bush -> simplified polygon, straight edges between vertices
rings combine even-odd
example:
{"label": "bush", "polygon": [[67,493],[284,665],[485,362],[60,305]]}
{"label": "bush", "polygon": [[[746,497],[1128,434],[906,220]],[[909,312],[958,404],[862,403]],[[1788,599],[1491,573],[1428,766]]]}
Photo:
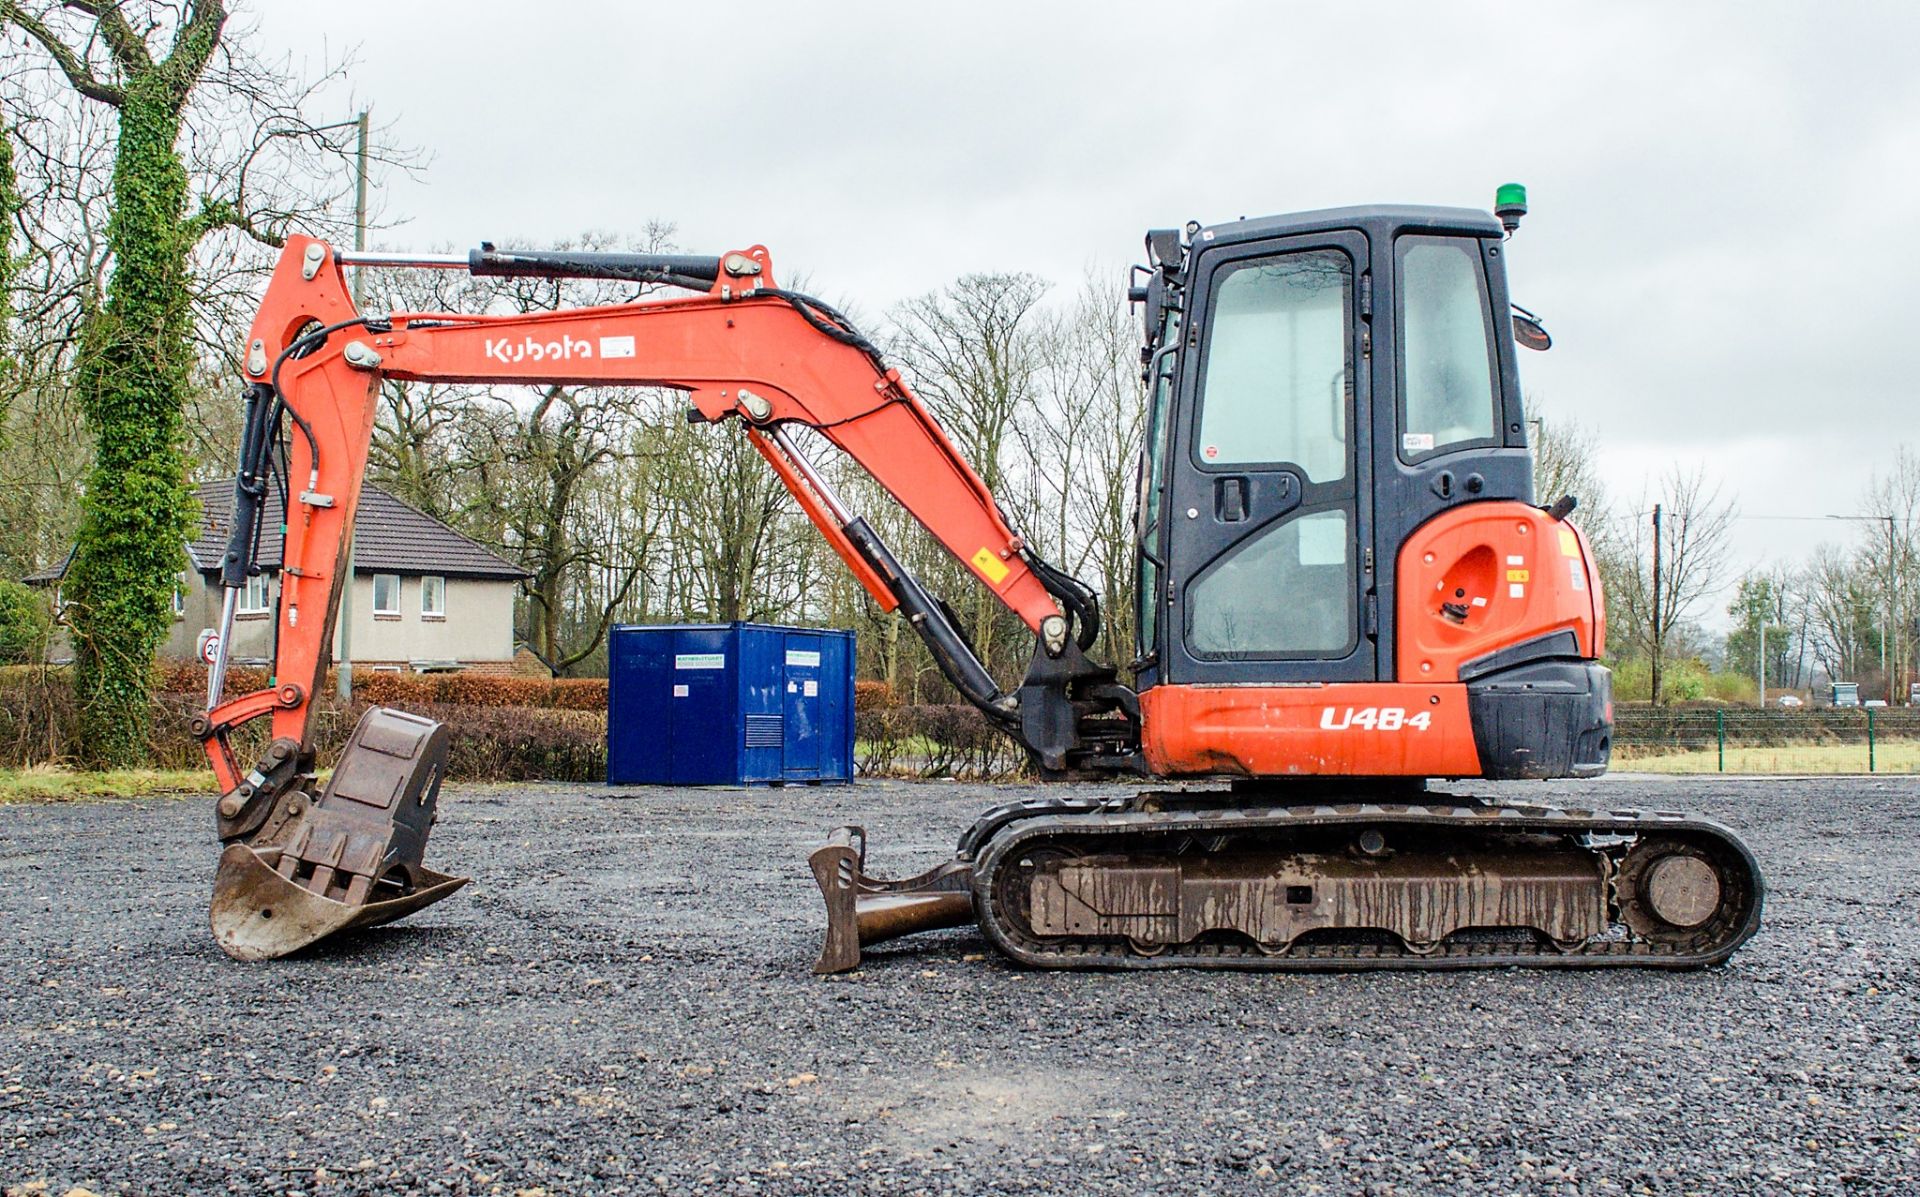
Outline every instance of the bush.
{"label": "bush", "polygon": [[68,671],[44,666],[0,666],[0,767],[17,768],[64,761],[77,729],[78,712]]}
{"label": "bush", "polygon": [[855,681],[854,709],[856,713],[873,710],[888,709],[898,706],[898,701],[891,685],[886,680]]}
{"label": "bush", "polygon": [[44,594],[17,582],[0,580],[0,666],[37,664],[44,661],[47,644],[53,625],[52,612]]}
{"label": "bush", "polygon": [[1016,776],[1028,768],[1027,754],[1012,738],[992,725],[975,707],[959,704],[874,707],[855,713],[856,765],[862,775],[872,775],[996,779]]}

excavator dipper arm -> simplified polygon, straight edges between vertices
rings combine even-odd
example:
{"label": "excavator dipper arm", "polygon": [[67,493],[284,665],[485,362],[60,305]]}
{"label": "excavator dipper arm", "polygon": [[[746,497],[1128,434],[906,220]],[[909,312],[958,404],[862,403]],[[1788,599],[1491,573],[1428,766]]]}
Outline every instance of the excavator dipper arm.
{"label": "excavator dipper arm", "polygon": [[[244,359],[248,412],[223,581],[227,593],[205,715],[195,723],[224,793],[218,806],[220,838],[227,844],[213,910],[221,945],[237,957],[277,956],[340,928],[397,917],[461,885],[420,863],[446,752],[444,731],[427,721],[377,708],[364,716],[326,789],[315,798],[310,728],[313,697],[323,680],[382,380],[670,387],[688,394],[689,418],[715,423],[734,418],[882,609],[902,608],[958,690],[1055,770],[1126,756],[1138,743],[1138,703],[1081,652],[1098,629],[1092,594],[1041,561],[1006,520],[988,489],[896,371],[829,306],[775,286],[767,250],[758,246],[716,257],[476,252],[464,258],[342,254],[319,240],[293,238],[284,251],[250,333]],[[1036,635],[1033,669],[1016,693],[1001,689],[946,612],[810,463],[787,429],[808,427],[852,457]],[[701,290],[691,296],[531,314],[395,313],[375,318],[355,311],[342,270],[344,264],[463,268],[478,274],[618,278]],[[286,500],[273,684],[230,700],[222,696],[235,596],[251,571],[276,471]],[[270,715],[273,741],[257,767],[243,774],[230,737],[240,725]],[[1100,729],[1092,752],[1081,731],[1091,717]]]}

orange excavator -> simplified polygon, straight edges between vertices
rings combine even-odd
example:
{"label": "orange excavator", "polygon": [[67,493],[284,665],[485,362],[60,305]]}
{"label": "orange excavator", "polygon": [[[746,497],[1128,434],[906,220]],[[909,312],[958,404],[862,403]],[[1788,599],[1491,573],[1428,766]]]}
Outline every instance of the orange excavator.
{"label": "orange excavator", "polygon": [[[195,723],[222,788],[212,926],[221,948],[242,960],[279,956],[341,929],[385,922],[440,900],[465,882],[424,865],[448,745],[443,727],[397,710],[368,710],[320,787],[308,727],[337,612],[381,381],[653,386],[683,391],[694,421],[737,424],[881,609],[901,611],[958,692],[1025,748],[1047,778],[1137,776],[1184,784],[1109,800],[1073,793],[989,810],[935,869],[898,881],[868,875],[864,832],[842,827],[810,861],[829,910],[821,973],[854,968],[865,945],[918,930],[973,923],[1007,956],[1037,967],[1331,969],[1715,964],[1758,929],[1764,886],[1750,851],[1725,827],[1689,814],[1533,805],[1426,793],[1426,780],[1595,777],[1607,768],[1613,719],[1599,578],[1568,498],[1535,505],[1515,346],[1547,347],[1546,330],[1508,298],[1503,249],[1525,209],[1524,191],[1505,186],[1494,210],[1365,206],[1149,232],[1130,298],[1143,309],[1148,415],[1137,510],[1137,652],[1130,685],[1087,656],[1101,624],[1095,592],[1046,562],[880,351],[827,303],[781,286],[759,245],[714,256],[477,250],[467,255],[364,254],[297,237],[285,247],[243,351],[246,416],[207,713]],[[792,430],[807,428],[854,460],[1033,632],[1032,663],[1017,686],[1004,687],[981,662],[945,601],[928,591],[811,462]],[[629,280],[689,294],[526,315],[355,311],[343,267],[460,269],[476,275]],[[273,678],[267,690],[225,698],[227,632],[270,510],[285,524]],[[273,723],[265,755],[243,771],[231,734],[258,717]]]}

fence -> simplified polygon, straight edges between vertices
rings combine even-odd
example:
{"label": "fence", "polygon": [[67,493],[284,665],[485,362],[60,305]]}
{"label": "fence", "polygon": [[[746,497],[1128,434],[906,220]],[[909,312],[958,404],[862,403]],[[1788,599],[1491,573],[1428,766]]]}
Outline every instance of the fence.
{"label": "fence", "polygon": [[1725,708],[1659,708],[1622,705],[1615,708],[1614,769],[1624,771],[1759,773],[1920,773],[1920,708],[1831,708],[1788,710]]}

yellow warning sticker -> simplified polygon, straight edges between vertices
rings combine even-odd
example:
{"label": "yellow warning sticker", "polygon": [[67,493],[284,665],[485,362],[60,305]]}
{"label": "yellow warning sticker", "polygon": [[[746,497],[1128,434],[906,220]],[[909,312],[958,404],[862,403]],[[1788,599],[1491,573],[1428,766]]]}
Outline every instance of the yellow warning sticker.
{"label": "yellow warning sticker", "polygon": [[1571,557],[1580,557],[1581,555],[1577,536],[1571,529],[1563,527],[1558,530],[1559,546],[1564,556]]}
{"label": "yellow warning sticker", "polygon": [[1011,569],[990,548],[982,547],[971,558],[972,565],[994,585],[999,585],[1008,575]]}
{"label": "yellow warning sticker", "polygon": [[1506,574],[1506,580],[1511,583],[1527,583],[1530,579],[1530,571],[1526,569],[1507,569]]}

